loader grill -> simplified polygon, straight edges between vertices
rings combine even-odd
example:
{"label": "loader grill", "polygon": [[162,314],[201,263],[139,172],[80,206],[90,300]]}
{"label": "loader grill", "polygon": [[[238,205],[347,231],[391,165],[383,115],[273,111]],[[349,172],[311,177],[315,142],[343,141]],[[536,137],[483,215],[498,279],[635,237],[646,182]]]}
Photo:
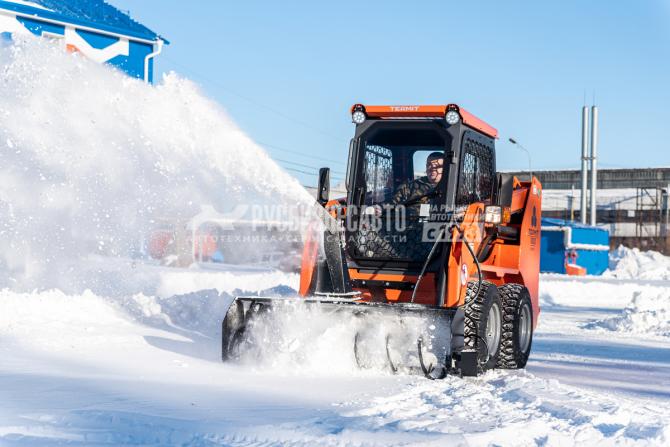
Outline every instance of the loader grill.
{"label": "loader grill", "polygon": [[385,202],[385,193],[392,184],[393,180],[392,159],[392,151],[386,147],[373,145],[368,145],[365,157],[366,169],[365,167],[366,179],[366,190],[371,193],[370,202],[373,204]]}
{"label": "loader grill", "polygon": [[355,257],[378,260],[397,260],[411,262],[424,262],[433,244],[422,242],[423,228],[423,223],[419,222],[417,218],[406,217],[406,231],[399,232],[392,229],[368,227],[361,225],[359,230],[352,235],[355,243],[351,244]]}
{"label": "loader grill", "polygon": [[492,150],[486,142],[471,133],[466,133],[464,141],[461,171],[461,176],[458,189],[457,200],[457,205],[466,205],[478,202],[484,202],[492,198],[493,184],[492,180],[495,178],[495,168]]}

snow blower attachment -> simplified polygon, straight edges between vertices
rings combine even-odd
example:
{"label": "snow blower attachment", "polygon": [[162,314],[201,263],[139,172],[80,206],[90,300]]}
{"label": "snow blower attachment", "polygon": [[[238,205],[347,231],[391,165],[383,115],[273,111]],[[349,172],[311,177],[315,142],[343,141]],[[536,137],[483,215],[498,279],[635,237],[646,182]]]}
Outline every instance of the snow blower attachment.
{"label": "snow blower attachment", "polygon": [[[296,329],[311,327],[315,338],[341,321],[352,330],[337,343],[350,344],[354,361],[361,368],[383,367],[392,372],[417,371],[434,380],[452,373],[471,377],[493,368],[522,368],[526,366],[539,313],[538,292],[541,199],[541,186],[536,177],[525,183],[515,177],[495,172],[495,129],[458,106],[365,106],[357,103],[351,110],[356,130],[350,145],[346,179],[347,197],[329,200],[329,171],[325,167],[320,172],[316,206],[324,229],[310,232],[304,246],[300,284],[300,298],[264,297],[236,297],[222,324],[222,359],[228,361],[257,358],[269,349],[288,353],[300,348],[294,345]],[[322,324],[316,315],[329,315]]]}

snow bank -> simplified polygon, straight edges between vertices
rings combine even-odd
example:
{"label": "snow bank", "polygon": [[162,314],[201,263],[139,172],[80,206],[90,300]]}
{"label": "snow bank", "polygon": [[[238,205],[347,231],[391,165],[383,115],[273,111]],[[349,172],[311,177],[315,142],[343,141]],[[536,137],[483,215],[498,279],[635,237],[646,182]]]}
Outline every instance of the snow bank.
{"label": "snow bank", "polygon": [[63,267],[64,263],[92,254],[135,258],[142,250],[142,240],[157,221],[188,219],[200,212],[204,205],[224,214],[241,204],[310,203],[311,199],[297,181],[279,167],[235,125],[221,107],[205,97],[193,83],[174,74],[167,75],[160,85],[153,87],[77,55],[69,55],[45,40],[28,38],[0,49],[0,224],[0,285],[16,288],[47,288],[73,273]]}
{"label": "snow bank", "polygon": [[[623,283],[615,282],[587,282],[579,278],[562,275],[549,274],[541,276],[539,287],[539,297],[541,307],[572,307],[612,309],[621,309],[627,305],[636,292],[643,289],[658,291],[660,287],[643,286],[630,282]],[[539,318],[542,319],[542,313]]]}
{"label": "snow bank", "polygon": [[642,292],[636,292],[630,304],[623,310],[621,314],[613,317],[601,320],[588,324],[586,328],[595,329],[604,329],[617,332],[636,334],[654,335],[670,337],[670,292],[666,291],[659,293],[651,293],[644,291]]}
{"label": "snow bank", "polygon": [[605,277],[623,279],[665,280],[670,280],[670,257],[665,256],[658,252],[652,251],[641,251],[636,248],[631,249],[620,245],[618,248],[610,253],[610,263],[609,270],[602,275]]}

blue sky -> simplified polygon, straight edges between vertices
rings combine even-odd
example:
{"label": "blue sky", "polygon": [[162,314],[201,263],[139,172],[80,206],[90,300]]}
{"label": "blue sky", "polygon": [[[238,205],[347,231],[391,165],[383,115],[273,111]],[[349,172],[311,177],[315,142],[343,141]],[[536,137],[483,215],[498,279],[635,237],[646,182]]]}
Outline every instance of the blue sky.
{"label": "blue sky", "polygon": [[387,104],[414,104],[457,103],[499,129],[501,137],[497,145],[498,169],[526,169],[526,155],[506,141],[512,135],[532,153],[534,170],[579,167],[581,106],[594,98],[600,109],[599,165],[604,168],[670,166],[670,150],[665,133],[670,124],[670,0],[454,1],[258,1],[108,0],[171,41],[156,64],[158,73],[173,70],[199,83],[207,94],[219,102],[246,132],[306,184],[315,183],[316,176],[295,171],[315,172],[319,166],[330,165],[337,177],[344,170],[348,141],[353,131],[348,110],[352,103]]}

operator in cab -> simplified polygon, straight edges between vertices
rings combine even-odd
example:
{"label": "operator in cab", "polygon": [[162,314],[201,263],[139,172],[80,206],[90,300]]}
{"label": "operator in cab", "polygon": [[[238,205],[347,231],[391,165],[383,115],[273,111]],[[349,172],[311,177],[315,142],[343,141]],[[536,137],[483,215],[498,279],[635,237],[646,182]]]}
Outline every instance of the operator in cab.
{"label": "operator in cab", "polygon": [[404,183],[399,187],[395,193],[391,202],[395,205],[416,206],[417,204],[430,203],[431,198],[435,196],[437,185],[442,179],[444,164],[444,154],[441,152],[433,152],[427,157],[426,164],[426,175]]}

